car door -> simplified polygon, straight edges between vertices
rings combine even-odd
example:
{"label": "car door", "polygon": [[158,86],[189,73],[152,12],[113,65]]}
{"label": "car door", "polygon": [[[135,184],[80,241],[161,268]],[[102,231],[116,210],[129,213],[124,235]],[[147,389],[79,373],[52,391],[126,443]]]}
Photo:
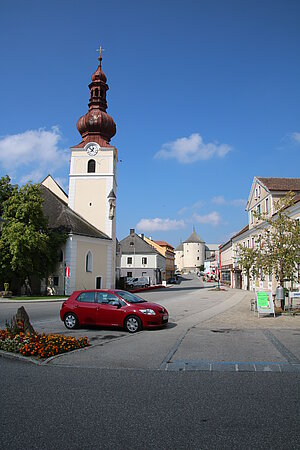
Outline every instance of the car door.
{"label": "car door", "polygon": [[120,300],[117,296],[111,293],[105,292],[97,292],[96,296],[98,304],[97,321],[97,325],[110,326],[123,326],[124,316],[125,318],[125,313],[124,309],[125,303]]}
{"label": "car door", "polygon": [[95,291],[87,291],[81,293],[76,299],[74,309],[74,311],[78,318],[80,324],[92,325],[96,325],[97,321],[97,312],[98,305],[96,302]]}

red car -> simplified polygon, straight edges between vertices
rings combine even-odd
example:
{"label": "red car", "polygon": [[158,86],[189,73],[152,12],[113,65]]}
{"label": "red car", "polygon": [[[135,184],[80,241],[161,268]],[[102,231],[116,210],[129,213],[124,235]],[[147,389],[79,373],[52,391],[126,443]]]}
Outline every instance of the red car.
{"label": "red car", "polygon": [[162,306],[158,304],[148,302],[140,297],[126,291],[118,290],[86,290],[82,291],[75,291],[62,305],[60,312],[60,316],[65,325],[69,329],[73,329],[81,325],[114,326],[123,327],[129,332],[133,333],[145,328],[151,328],[165,326],[168,322],[168,311]]}

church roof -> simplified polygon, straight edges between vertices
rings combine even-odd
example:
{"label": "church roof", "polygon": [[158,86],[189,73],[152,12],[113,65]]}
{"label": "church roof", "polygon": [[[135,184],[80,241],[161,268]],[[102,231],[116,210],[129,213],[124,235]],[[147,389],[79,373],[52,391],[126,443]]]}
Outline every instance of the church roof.
{"label": "church roof", "polygon": [[123,255],[124,254],[160,254],[154,247],[149,244],[141,237],[137,234],[136,233],[132,233],[119,242],[122,250]]}
{"label": "church roof", "polygon": [[44,200],[43,209],[44,214],[48,219],[48,224],[51,229],[64,229],[66,232],[89,237],[105,239],[110,240],[110,237],[96,228],[74,211],[60,198],[53,193],[53,192],[43,185],[40,185],[41,194]]}
{"label": "church roof", "polygon": [[186,243],[204,243],[203,239],[200,238],[196,232],[194,228],[193,232],[188,239],[183,242]]}

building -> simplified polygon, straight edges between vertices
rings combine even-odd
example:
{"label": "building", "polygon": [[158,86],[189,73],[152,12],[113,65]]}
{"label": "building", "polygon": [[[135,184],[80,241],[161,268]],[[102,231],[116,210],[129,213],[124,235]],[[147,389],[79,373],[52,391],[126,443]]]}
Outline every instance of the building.
{"label": "building", "polygon": [[204,265],[205,260],[209,258],[215,258],[215,253],[219,246],[218,244],[205,244],[205,242],[196,232],[194,227],[193,232],[185,241],[180,243],[175,250],[175,261],[176,269],[181,272],[198,272],[199,268]]}
{"label": "building", "polygon": [[163,279],[163,275],[166,271],[166,259],[162,254],[146,241],[143,234],[141,235],[136,234],[134,229],[131,229],[129,235],[120,241],[121,253],[121,268],[120,266],[121,277],[148,277],[152,285],[161,284]]}
{"label": "building", "polygon": [[[239,263],[238,252],[238,244],[253,249],[257,244],[257,240],[263,229],[269,226],[266,222],[258,218],[254,213],[261,214],[265,214],[269,217],[276,216],[275,202],[292,190],[295,194],[295,204],[287,209],[288,215],[296,220],[300,219],[300,178],[272,178],[254,177],[251,188],[246,208],[248,219],[248,224],[231,238],[231,239],[221,246],[220,252],[221,256],[221,282],[235,288],[247,289],[248,279]],[[250,290],[254,291],[259,289],[276,291],[278,283],[273,275],[262,276],[261,277],[251,278],[249,281]]]}
{"label": "building", "polygon": [[165,271],[163,271],[162,276],[162,281],[166,281],[174,276],[175,272],[175,256],[174,247],[164,241],[155,241],[150,237],[151,238],[144,237],[145,241],[156,249],[161,255],[165,257]]}
{"label": "building", "polygon": [[90,94],[87,113],[80,118],[77,123],[77,128],[82,138],[81,142],[71,148],[71,156],[69,182],[69,197],[64,193],[57,183],[49,176],[42,182],[41,190],[44,197],[46,207],[45,212],[48,217],[50,226],[60,227],[68,232],[68,238],[57,271],[52,278],[55,282],[53,286],[53,291],[58,294],[64,293],[68,294],[77,289],[111,288],[115,287],[116,271],[116,169],[118,158],[116,148],[109,143],[116,132],[116,126],[111,116],[106,113],[107,107],[106,95],[108,89],[107,80],[101,66],[102,58],[100,53],[98,67],[92,75],[89,86]]}

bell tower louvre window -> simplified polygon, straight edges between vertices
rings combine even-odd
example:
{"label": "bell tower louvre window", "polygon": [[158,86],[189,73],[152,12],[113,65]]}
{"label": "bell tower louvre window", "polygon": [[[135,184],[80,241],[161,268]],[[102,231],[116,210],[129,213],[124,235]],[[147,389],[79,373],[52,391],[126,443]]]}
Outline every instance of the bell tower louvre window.
{"label": "bell tower louvre window", "polygon": [[94,159],[88,161],[88,168],[87,172],[90,173],[95,173],[96,164]]}

